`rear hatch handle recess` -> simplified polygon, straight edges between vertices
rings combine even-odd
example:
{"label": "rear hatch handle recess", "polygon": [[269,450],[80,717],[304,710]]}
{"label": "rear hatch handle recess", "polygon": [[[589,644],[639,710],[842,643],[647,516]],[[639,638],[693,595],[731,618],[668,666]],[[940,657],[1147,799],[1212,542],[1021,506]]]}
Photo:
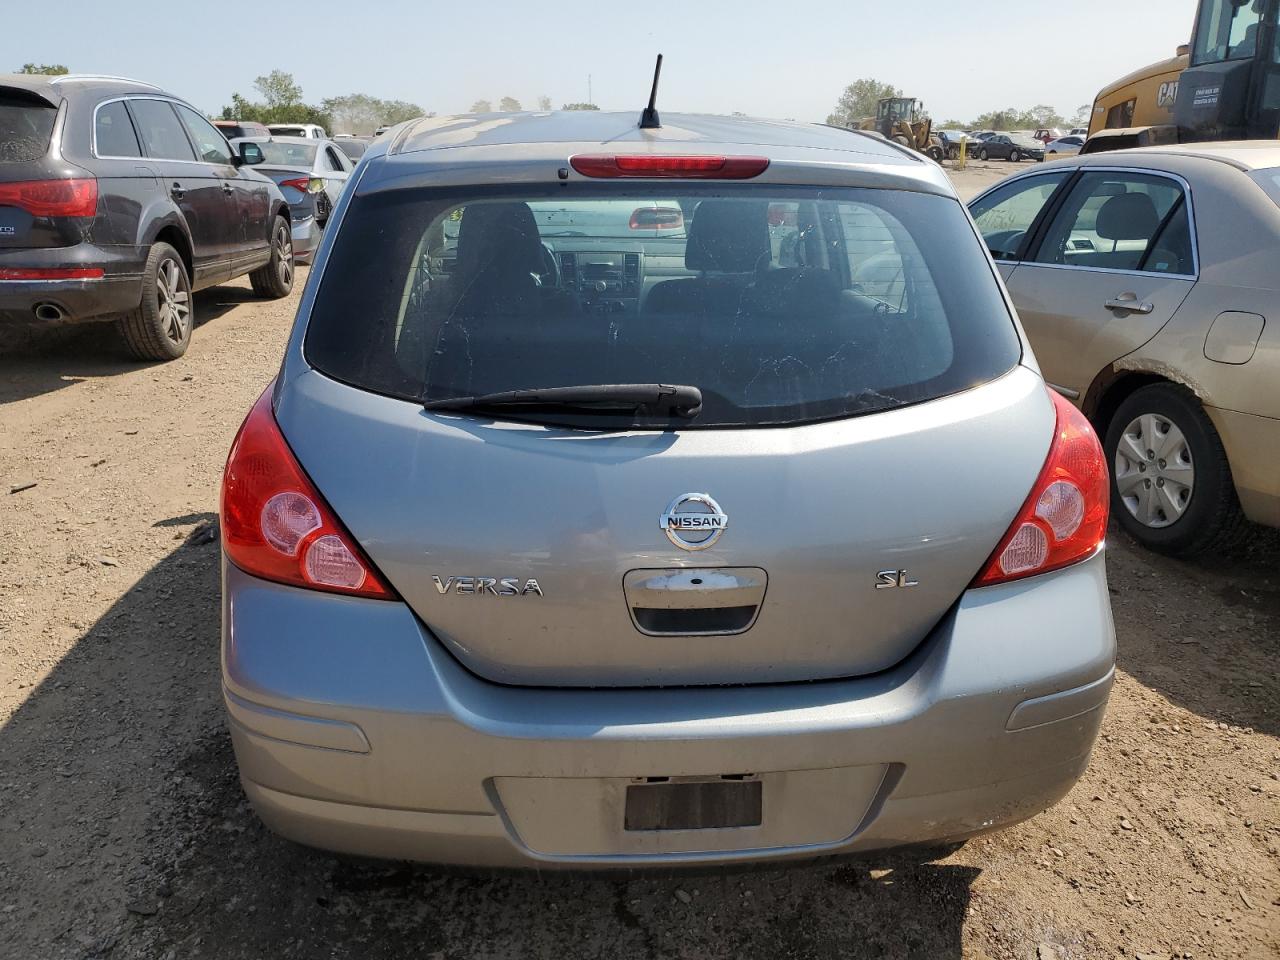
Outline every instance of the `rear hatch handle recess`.
{"label": "rear hatch handle recess", "polygon": [[423,408],[428,411],[462,411],[494,407],[560,407],[580,409],[617,410],[647,409],[684,418],[695,418],[702,410],[702,393],[696,386],[656,384],[615,384],[585,385],[509,391],[424,401]]}

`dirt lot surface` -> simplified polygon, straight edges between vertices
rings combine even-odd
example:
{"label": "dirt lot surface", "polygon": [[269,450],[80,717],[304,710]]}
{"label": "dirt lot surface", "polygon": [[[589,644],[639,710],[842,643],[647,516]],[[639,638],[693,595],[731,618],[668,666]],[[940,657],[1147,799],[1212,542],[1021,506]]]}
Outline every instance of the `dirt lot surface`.
{"label": "dirt lot surface", "polygon": [[[124,361],[104,328],[0,341],[0,958],[316,958],[629,957],[748,958],[1251,958],[1280,956],[1280,555],[1276,538],[1263,536],[1239,554],[1190,563],[1168,562],[1113,537],[1110,565],[1121,671],[1089,773],[1063,803],[1024,825],[974,841],[938,859],[905,854],[776,870],[622,879],[535,875],[461,876],[419,867],[351,862],[284,842],[260,827],[240,792],[220,702],[218,671],[218,547],[212,538],[220,470],[234,430],[275,369],[296,302],[259,303],[241,281],[199,297],[200,326],[188,356],[167,366]],[[968,194],[1010,170],[993,162],[956,177]]]}

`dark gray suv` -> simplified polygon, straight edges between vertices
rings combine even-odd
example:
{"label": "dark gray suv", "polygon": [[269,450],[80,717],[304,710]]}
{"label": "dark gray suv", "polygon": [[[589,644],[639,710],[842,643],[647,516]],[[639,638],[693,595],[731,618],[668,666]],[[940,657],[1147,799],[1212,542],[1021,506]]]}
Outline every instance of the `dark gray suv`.
{"label": "dark gray suv", "polygon": [[255,144],[246,146],[240,156],[196,109],[147,83],[110,77],[0,75],[0,322],[47,323],[113,318],[130,350],[142,359],[169,360],[186,352],[194,324],[192,292],[248,273],[258,295],[281,298],[291,291],[294,273],[289,207],[275,183],[248,168],[262,157]]}

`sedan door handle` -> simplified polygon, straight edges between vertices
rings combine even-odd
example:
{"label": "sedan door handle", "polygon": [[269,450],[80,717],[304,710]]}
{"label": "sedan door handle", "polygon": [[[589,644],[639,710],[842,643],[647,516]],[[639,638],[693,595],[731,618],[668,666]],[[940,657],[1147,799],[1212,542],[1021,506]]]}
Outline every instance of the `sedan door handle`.
{"label": "sedan door handle", "polygon": [[1136,295],[1132,293],[1124,293],[1115,298],[1105,301],[1104,307],[1113,311],[1144,315],[1151,314],[1155,309],[1154,304],[1149,301],[1139,301]]}
{"label": "sedan door handle", "polygon": [[171,187],[171,195],[175,200],[180,201],[185,197],[185,191],[181,186],[181,185],[175,182]]}

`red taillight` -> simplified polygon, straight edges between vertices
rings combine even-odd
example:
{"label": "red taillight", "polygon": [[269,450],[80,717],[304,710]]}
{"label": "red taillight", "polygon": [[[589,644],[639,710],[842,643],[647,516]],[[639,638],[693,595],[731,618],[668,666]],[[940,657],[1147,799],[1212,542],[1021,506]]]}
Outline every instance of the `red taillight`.
{"label": "red taillight", "polygon": [[279,185],[282,187],[291,187],[305,193],[307,189],[309,181],[309,177],[301,177],[282,180]]}
{"label": "red taillight", "polygon": [[655,230],[683,228],[684,224],[683,212],[680,208],[658,207],[642,207],[634,210],[630,218],[629,225],[631,230]]}
{"label": "red taillight", "polygon": [[396,598],[303,472],[279,429],[271,407],[272,387],[268,387],[250,412],[235,439],[225,468],[221,498],[221,525],[223,546],[229,559],[242,570],[258,577],[295,586],[380,599]]}
{"label": "red taillight", "polygon": [[769,166],[769,159],[762,157],[690,156],[645,154],[647,155],[579,155],[570,158],[570,164],[581,175],[596,178],[620,178],[625,177],[648,178],[735,179],[747,179],[760,175]]}
{"label": "red taillight", "polygon": [[99,267],[12,268],[0,267],[0,280],[56,280],[99,279],[104,276],[104,269]]}
{"label": "red taillight", "polygon": [[0,205],[15,206],[25,210],[34,217],[92,217],[96,215],[98,195],[98,186],[95,178],[78,179],[59,179],[0,183]]}
{"label": "red taillight", "polygon": [[1056,429],[1046,463],[1029,497],[973,586],[986,586],[1049,572],[1092,556],[1104,542],[1109,512],[1109,478],[1104,454],[1094,430],[1084,415],[1060,395],[1050,392],[1056,411]]}

